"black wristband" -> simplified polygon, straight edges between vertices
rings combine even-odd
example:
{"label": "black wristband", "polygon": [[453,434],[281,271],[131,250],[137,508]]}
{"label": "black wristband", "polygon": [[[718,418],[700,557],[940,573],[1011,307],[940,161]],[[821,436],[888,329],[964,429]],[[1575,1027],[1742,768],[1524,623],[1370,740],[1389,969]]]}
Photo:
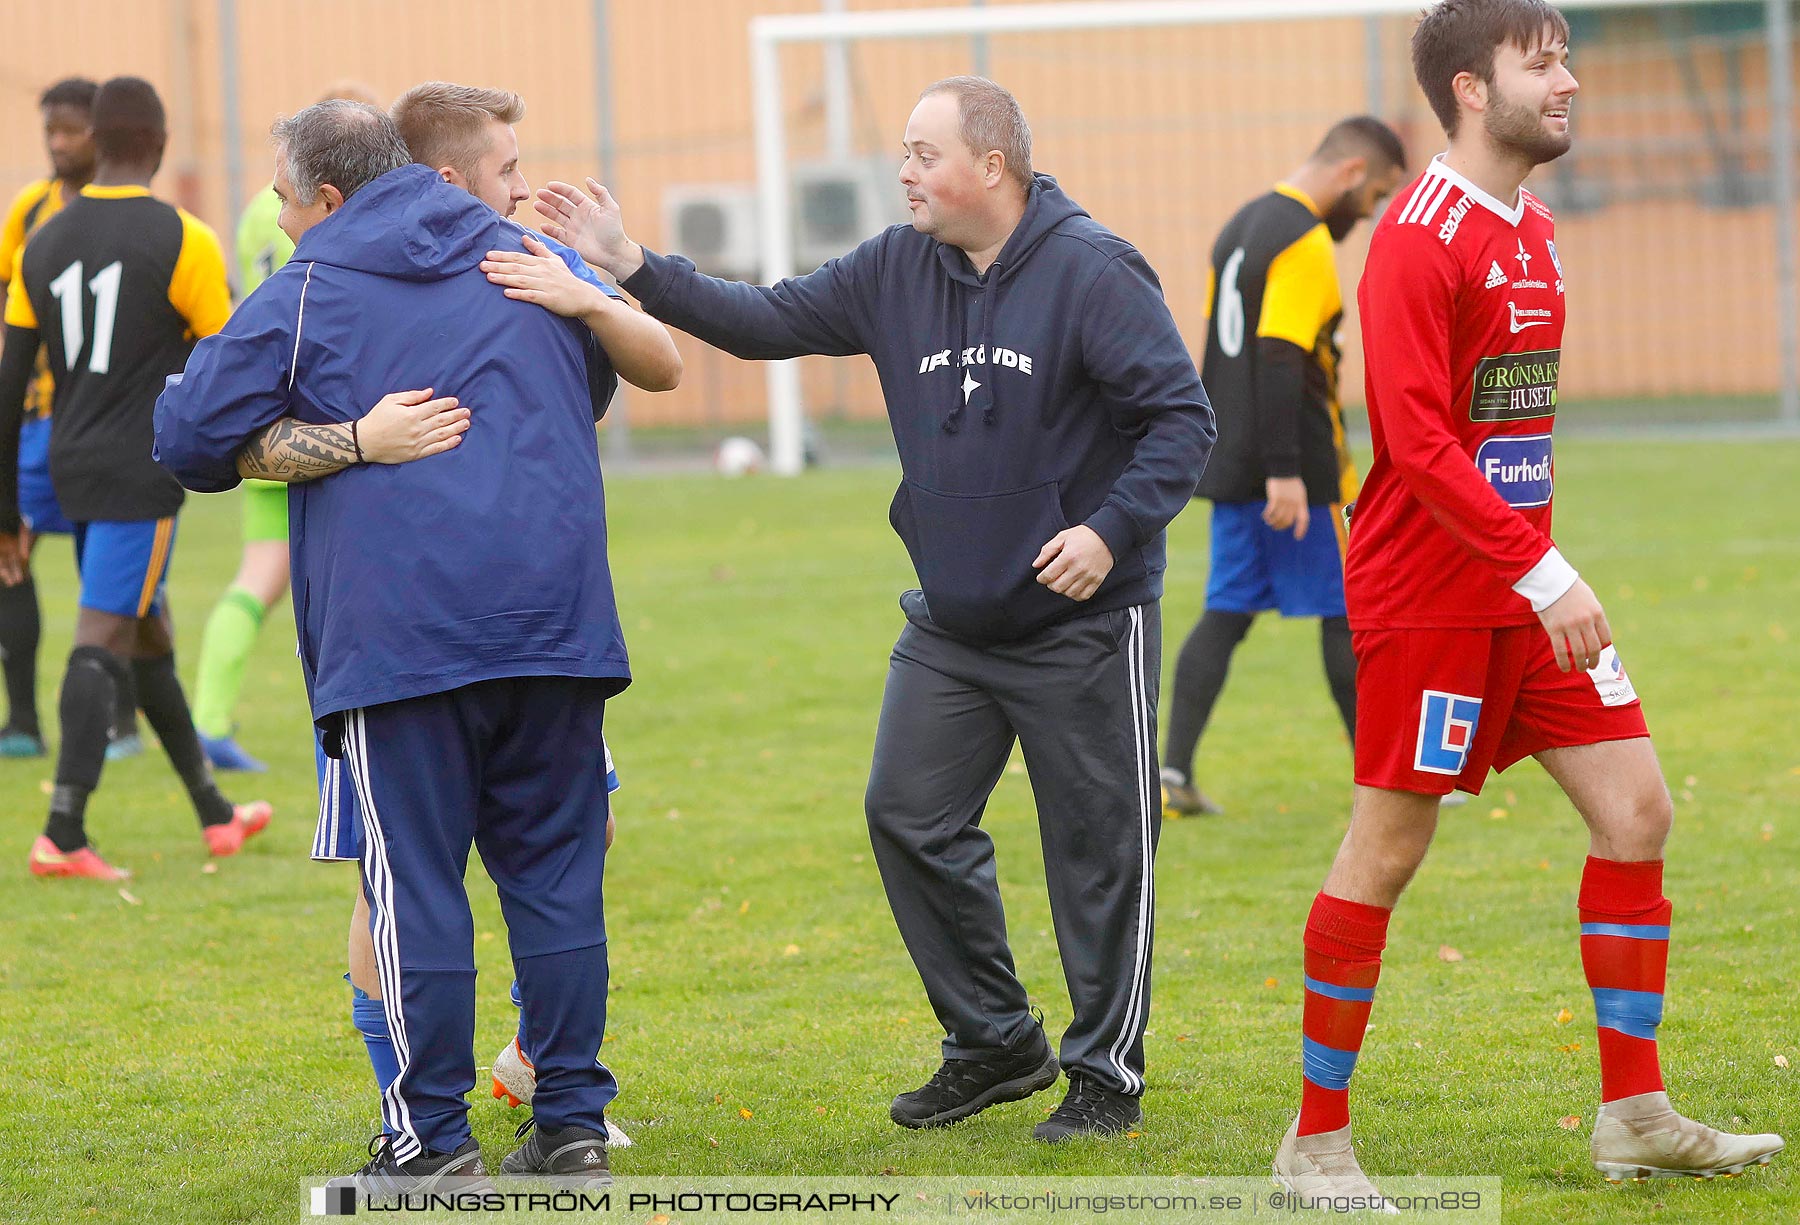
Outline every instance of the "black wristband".
{"label": "black wristband", "polygon": [[360,444],[358,436],[358,420],[353,419],[350,425],[352,443],[357,463],[366,463]]}

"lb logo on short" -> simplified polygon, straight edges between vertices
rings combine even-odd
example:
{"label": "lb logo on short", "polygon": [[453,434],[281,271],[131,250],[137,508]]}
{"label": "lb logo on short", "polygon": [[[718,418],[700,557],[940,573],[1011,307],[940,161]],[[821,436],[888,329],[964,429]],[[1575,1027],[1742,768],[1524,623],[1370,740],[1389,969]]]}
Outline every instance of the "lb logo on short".
{"label": "lb logo on short", "polygon": [[1427,690],[1423,692],[1419,732],[1414,767],[1421,772],[1455,776],[1462,772],[1474,742],[1482,704],[1481,699],[1441,691]]}
{"label": "lb logo on short", "polygon": [[1608,646],[1602,650],[1599,664],[1588,672],[1603,705],[1608,707],[1628,705],[1639,700],[1638,696],[1626,673],[1615,646]]}
{"label": "lb logo on short", "polygon": [[1553,491],[1553,468],[1551,435],[1547,434],[1494,436],[1484,441],[1476,453],[1475,462],[1481,474],[1509,505],[1518,508],[1540,507],[1550,503]]}

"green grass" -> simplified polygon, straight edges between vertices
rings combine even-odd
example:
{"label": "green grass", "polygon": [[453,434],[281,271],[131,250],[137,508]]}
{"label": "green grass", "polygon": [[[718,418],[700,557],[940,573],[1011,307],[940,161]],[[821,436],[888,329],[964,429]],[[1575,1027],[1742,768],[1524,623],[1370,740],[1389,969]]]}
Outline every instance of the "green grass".
{"label": "green grass", "polygon": [[[625,782],[608,894],[614,977],[607,1058],[625,1085],[615,1115],[640,1143],[615,1158],[620,1174],[1260,1174],[1298,1099],[1299,927],[1347,820],[1349,757],[1321,677],[1313,626],[1265,621],[1246,643],[1203,750],[1204,783],[1230,813],[1164,827],[1146,1122],[1139,1137],[1049,1149],[1028,1138],[1050,1095],[924,1135],[888,1123],[887,1100],[935,1066],[938,1032],[887,911],[862,824],[861,795],[886,657],[910,571],[885,521],[890,469],[822,472],[805,480],[619,479],[610,486],[613,560],[638,682],[613,706],[609,735]],[[368,1072],[340,981],[352,872],[307,862],[314,798],[307,722],[286,608],[271,615],[251,666],[241,738],[275,770],[229,788],[277,804],[271,831],[212,874],[179,786],[158,754],[110,768],[89,819],[106,854],[137,871],[128,889],[28,877],[24,854],[43,817],[46,762],[0,763],[0,916],[0,1221],[287,1221],[301,1215],[300,1182],[354,1167],[375,1124]],[[1561,448],[1560,543],[1604,598],[1677,796],[1668,888],[1677,916],[1663,1052],[1678,1102],[1704,1121],[1759,1130],[1797,1125],[1794,1030],[1800,707],[1790,636],[1800,634],[1800,544],[1788,513],[1800,444],[1576,443]],[[1509,1220],[1586,1222],[1794,1220],[1800,1192],[1791,1157],[1734,1183],[1606,1186],[1586,1164],[1598,1080],[1590,1008],[1578,960],[1573,901],[1586,840],[1568,803],[1527,763],[1452,816],[1398,916],[1355,1094],[1362,1160],[1376,1174],[1503,1175]],[[1019,968],[1055,1033],[1067,1020],[1027,780],[1015,767],[989,809]],[[206,611],[236,565],[236,501],[191,501],[176,553],[172,591],[188,678]],[[482,1065],[511,1032],[505,936],[489,884],[475,871]],[[1199,612],[1206,515],[1189,511],[1172,528],[1166,657]],[[51,721],[72,612],[66,542],[47,541],[35,563],[47,599],[42,704]],[[516,1115],[480,1094],[472,1107],[475,1132],[495,1157],[509,1150]]]}

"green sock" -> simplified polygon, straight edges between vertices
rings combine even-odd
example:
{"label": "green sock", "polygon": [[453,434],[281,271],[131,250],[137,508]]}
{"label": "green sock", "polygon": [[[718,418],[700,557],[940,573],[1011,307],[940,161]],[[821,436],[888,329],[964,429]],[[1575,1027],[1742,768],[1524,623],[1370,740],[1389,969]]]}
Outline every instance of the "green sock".
{"label": "green sock", "polygon": [[202,640],[193,709],[195,727],[203,736],[216,739],[232,734],[233,717],[246,666],[265,615],[265,606],[251,593],[234,585],[223,595],[209,617]]}

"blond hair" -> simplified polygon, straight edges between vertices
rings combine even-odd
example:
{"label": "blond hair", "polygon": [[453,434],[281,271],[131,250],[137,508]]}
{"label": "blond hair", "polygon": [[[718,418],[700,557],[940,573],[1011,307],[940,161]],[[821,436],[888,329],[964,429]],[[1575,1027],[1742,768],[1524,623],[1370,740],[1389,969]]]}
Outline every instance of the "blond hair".
{"label": "blond hair", "polygon": [[512,91],[433,81],[417,85],[398,97],[389,114],[416,162],[435,168],[451,167],[469,179],[487,148],[486,130],[493,121],[514,125],[522,119],[526,108],[522,98]]}

